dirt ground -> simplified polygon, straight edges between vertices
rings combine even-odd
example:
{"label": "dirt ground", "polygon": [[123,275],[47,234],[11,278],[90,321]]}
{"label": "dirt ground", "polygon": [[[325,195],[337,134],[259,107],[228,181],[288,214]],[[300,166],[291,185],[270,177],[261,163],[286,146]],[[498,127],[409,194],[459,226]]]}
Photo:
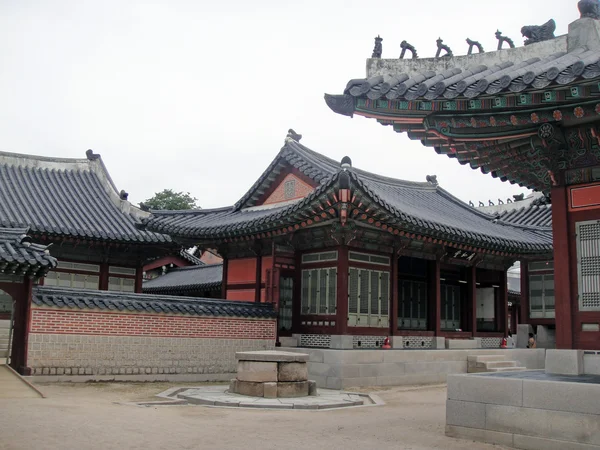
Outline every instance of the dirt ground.
{"label": "dirt ground", "polygon": [[444,435],[446,387],[398,388],[373,392],[386,402],[386,406],[329,411],[270,411],[209,408],[200,406],[136,406],[122,403],[158,399],[153,396],[171,387],[185,385],[163,384],[104,383],[100,384],[56,384],[39,386],[48,398],[0,399],[0,449],[39,449],[43,450],[62,449],[145,449],[304,449],[350,450],[357,449],[443,449],[448,450],[501,449],[496,446],[449,438]]}

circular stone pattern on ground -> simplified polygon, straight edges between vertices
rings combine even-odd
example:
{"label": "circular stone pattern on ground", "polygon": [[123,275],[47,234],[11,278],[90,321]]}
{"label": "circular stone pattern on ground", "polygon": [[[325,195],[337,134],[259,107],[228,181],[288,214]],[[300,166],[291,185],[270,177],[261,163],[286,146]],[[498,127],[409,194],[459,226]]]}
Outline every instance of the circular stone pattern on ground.
{"label": "circular stone pattern on ground", "polygon": [[227,386],[207,386],[203,387],[182,389],[171,389],[157,396],[161,397],[182,400],[189,404],[194,404],[207,406],[220,407],[260,408],[269,409],[323,410],[362,406],[373,406],[381,403],[367,394],[349,393],[324,389],[319,389],[318,396],[298,398],[285,398],[269,399],[254,397],[250,397],[229,393]]}

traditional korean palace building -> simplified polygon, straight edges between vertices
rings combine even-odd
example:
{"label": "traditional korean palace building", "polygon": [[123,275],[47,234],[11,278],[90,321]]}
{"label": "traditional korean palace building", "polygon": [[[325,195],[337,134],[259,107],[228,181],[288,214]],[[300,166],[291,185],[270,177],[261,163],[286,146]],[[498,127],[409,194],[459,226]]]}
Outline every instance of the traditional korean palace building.
{"label": "traditional korean palace building", "polygon": [[[351,117],[357,115],[373,119],[459,162],[497,178],[542,192],[551,197],[554,251],[553,266],[540,263],[539,255],[521,255],[527,271],[545,276],[536,282],[537,291],[550,291],[549,300],[556,301],[555,310],[558,348],[595,349],[600,343],[600,4],[595,0],[583,0],[578,3],[582,18],[570,24],[568,35],[554,37],[556,23],[552,20],[541,26],[525,26],[522,31],[527,38],[524,47],[515,48],[512,40],[497,32],[498,51],[484,52],[480,43],[468,39],[469,55],[455,56],[450,48],[438,40],[436,58],[418,58],[416,49],[405,41],[401,45],[403,51],[400,59],[382,59],[382,43],[379,37],[372,58],[367,60],[367,77],[351,80],[341,95],[326,95],[326,102],[334,112]],[[531,321],[553,320],[543,309],[531,313]],[[527,228],[549,229],[549,221],[536,222],[525,219]]]}
{"label": "traditional korean palace building", "polygon": [[552,236],[548,231],[504,223],[462,202],[440,187],[435,176],[428,176],[426,182],[409,182],[381,176],[355,168],[347,156],[339,163],[299,144],[300,136],[291,131],[280,153],[245,195],[233,206],[210,210],[176,211],[156,211],[145,221],[146,229],[165,234],[186,245],[217,249],[224,258],[222,297],[232,301],[274,302],[279,307],[279,336],[299,335],[301,347],[361,348],[378,347],[386,336],[393,336],[395,348],[439,348],[446,339],[481,338],[484,346],[497,348],[507,331],[508,306],[507,269],[520,259],[547,260],[552,258]]}

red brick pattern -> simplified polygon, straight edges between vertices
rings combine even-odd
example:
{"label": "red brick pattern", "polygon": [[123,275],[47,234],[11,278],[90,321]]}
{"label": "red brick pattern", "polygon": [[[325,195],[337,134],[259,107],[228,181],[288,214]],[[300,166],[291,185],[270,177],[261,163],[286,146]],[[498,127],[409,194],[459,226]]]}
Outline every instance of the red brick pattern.
{"label": "red brick pattern", "polygon": [[[312,187],[293,174],[288,174],[282,182],[274,191],[264,203],[264,205],[274,204],[292,200],[306,197],[315,190]],[[285,198],[285,182],[295,180],[295,190],[294,195],[290,198]]]}
{"label": "red brick pattern", "polygon": [[215,317],[203,317],[173,316],[162,314],[132,314],[46,309],[33,309],[30,333],[49,334],[70,334],[116,336],[131,336],[197,338],[216,338],[262,340],[275,339],[276,320],[256,320]]}

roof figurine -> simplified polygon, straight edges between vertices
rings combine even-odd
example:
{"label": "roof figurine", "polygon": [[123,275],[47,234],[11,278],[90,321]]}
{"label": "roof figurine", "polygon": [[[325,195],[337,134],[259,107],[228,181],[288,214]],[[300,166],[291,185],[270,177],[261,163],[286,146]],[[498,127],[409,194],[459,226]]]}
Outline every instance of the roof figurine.
{"label": "roof figurine", "polygon": [[286,139],[291,139],[299,143],[302,138],[302,135],[297,133],[292,129],[289,129],[288,132]]}
{"label": "roof figurine", "polygon": [[426,181],[431,184],[438,187],[439,183],[437,179],[437,175],[427,175],[426,177]]}
{"label": "roof figurine", "polygon": [[378,35],[375,39],[375,44],[374,49],[372,54],[372,58],[381,58],[382,56],[382,50],[383,52],[382,43],[383,39],[379,36]]}
{"label": "roof figurine", "polygon": [[497,40],[499,41],[497,50],[502,50],[503,48],[504,43],[507,43],[511,49],[515,48],[515,44],[514,44],[513,40],[508,37],[502,35],[502,33],[499,29],[495,34]]}
{"label": "roof figurine", "polygon": [[527,38],[523,44],[528,45],[536,43],[541,42],[555,38],[554,33],[556,29],[556,23],[552,18],[548,22],[543,25],[539,26],[524,26],[521,31],[523,36]]}
{"label": "roof figurine", "polygon": [[468,55],[474,54],[473,53],[473,49],[476,48],[478,49],[478,53],[485,53],[484,49],[482,45],[482,44],[477,41],[472,40],[469,38],[467,38],[466,41],[469,46]]}
{"label": "roof figurine", "polygon": [[403,40],[400,45],[401,49],[402,49],[400,57],[400,59],[404,59],[407,51],[411,52],[412,59],[418,59],[418,54],[416,48],[405,40]]}
{"label": "roof figurine", "polygon": [[[435,57],[437,58],[444,57],[449,57],[449,58],[453,56],[453,52],[452,51],[448,45],[443,44],[443,39],[442,41],[441,37],[437,39],[437,52]],[[442,56],[442,51],[446,52]]]}
{"label": "roof figurine", "polygon": [[600,19],[600,2],[597,0],[582,0],[578,2],[578,8],[580,12],[582,18]]}

